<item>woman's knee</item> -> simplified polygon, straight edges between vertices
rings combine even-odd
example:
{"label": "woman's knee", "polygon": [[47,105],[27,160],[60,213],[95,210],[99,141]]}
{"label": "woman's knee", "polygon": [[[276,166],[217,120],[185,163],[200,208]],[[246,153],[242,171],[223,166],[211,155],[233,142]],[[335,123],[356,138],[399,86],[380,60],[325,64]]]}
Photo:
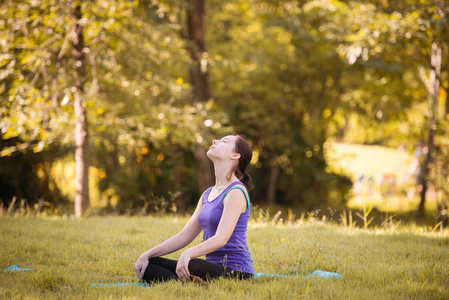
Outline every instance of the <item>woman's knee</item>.
{"label": "woman's knee", "polygon": [[188,267],[190,274],[198,276],[204,279],[204,278],[211,277],[211,278],[223,276],[226,272],[225,268],[223,266],[216,264],[208,262],[202,259],[191,259]]}
{"label": "woman's knee", "polygon": [[160,261],[159,257],[153,257],[149,259],[149,264],[153,264],[158,265]]}

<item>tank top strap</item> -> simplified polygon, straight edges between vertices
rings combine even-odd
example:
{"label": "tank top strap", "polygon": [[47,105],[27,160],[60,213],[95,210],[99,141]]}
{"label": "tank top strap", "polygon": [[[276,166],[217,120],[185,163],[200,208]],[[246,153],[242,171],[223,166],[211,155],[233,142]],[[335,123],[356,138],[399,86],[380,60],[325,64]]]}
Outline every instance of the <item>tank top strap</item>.
{"label": "tank top strap", "polygon": [[230,190],[231,188],[238,184],[245,185],[240,181],[239,180],[232,182],[225,190],[226,192]]}
{"label": "tank top strap", "polygon": [[206,201],[207,202],[208,197],[210,192],[213,187],[213,186],[210,187],[203,193],[202,200],[203,205]]}
{"label": "tank top strap", "polygon": [[244,213],[245,213],[249,210],[250,206],[250,202],[249,197],[247,194],[247,192],[246,187],[236,186],[239,185],[245,185],[240,181],[235,181],[232,183],[225,189],[224,194],[221,200],[222,205],[224,200],[224,199],[230,191],[234,189],[238,189],[242,191],[245,197],[247,204],[247,208]]}

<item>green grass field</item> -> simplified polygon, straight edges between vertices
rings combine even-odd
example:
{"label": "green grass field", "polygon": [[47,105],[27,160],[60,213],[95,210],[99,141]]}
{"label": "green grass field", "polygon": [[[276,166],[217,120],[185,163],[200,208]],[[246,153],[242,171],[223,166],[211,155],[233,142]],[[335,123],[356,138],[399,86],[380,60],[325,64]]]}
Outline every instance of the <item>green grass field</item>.
{"label": "green grass field", "polygon": [[[0,229],[1,269],[17,263],[22,268],[33,268],[37,271],[0,273],[0,299],[295,299],[305,296],[318,299],[328,298],[341,299],[449,299],[449,235],[447,230],[433,230],[403,225],[398,228],[393,224],[374,230],[365,230],[334,224],[318,222],[312,218],[288,225],[280,225],[273,222],[258,222],[251,220],[248,232],[248,240],[256,272],[273,273],[291,275],[306,275],[315,270],[337,272],[344,275],[338,279],[273,278],[242,281],[223,279],[213,281],[207,286],[200,286],[194,283],[171,282],[158,284],[144,288],[134,287],[90,287],[89,283],[114,283],[138,281],[133,269],[134,262],[143,251],[155,245],[179,231],[186,222],[187,218],[165,217],[92,217],[82,220],[36,217],[15,217],[1,216]],[[179,256],[179,252],[167,256],[175,259]]]}

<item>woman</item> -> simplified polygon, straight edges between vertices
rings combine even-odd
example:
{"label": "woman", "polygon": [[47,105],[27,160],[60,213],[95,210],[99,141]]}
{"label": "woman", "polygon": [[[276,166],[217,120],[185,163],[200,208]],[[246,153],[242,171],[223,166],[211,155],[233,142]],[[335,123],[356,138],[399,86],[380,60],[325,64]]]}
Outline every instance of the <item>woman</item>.
{"label": "woman", "polygon": [[[238,136],[227,136],[219,140],[214,140],[207,153],[214,165],[216,184],[205,191],[200,198],[195,211],[190,219],[181,232],[142,254],[135,264],[135,270],[138,276],[148,282],[162,281],[179,278],[184,281],[201,278],[203,280],[224,276],[242,279],[253,277],[254,272],[251,258],[246,241],[246,233],[249,216],[250,204],[248,193],[252,178],[247,174],[246,169],[252,157],[252,152],[250,147],[243,137]],[[190,244],[198,235],[203,230],[203,242],[184,251],[178,261],[162,258],[161,256],[174,252]],[[206,260],[196,258],[206,254]],[[241,176],[240,181],[236,176]]]}

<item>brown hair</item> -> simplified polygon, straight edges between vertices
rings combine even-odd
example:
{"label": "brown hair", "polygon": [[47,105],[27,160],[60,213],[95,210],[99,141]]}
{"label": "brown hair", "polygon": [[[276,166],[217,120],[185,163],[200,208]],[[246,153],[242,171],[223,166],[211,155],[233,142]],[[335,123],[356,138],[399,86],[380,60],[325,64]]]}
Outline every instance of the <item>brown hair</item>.
{"label": "brown hair", "polygon": [[235,152],[240,154],[238,165],[234,171],[237,177],[240,173],[241,177],[238,179],[244,184],[248,191],[250,190],[252,180],[250,175],[245,171],[250,162],[252,158],[252,152],[251,148],[248,143],[243,136],[237,134],[237,138],[235,142]]}

